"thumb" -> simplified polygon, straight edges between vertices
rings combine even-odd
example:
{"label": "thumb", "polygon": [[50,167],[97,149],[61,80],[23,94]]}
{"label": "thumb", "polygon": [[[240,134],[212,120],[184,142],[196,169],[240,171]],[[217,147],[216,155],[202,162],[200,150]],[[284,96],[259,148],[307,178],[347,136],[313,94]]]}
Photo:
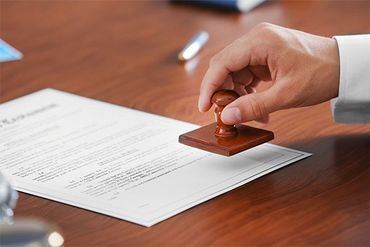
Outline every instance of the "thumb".
{"label": "thumb", "polygon": [[237,99],[225,107],[221,114],[221,120],[226,124],[235,124],[254,120],[268,118],[268,114],[272,112],[277,110],[277,107],[274,103],[274,96],[271,89],[270,90],[264,91],[260,93],[254,93],[245,95]]}

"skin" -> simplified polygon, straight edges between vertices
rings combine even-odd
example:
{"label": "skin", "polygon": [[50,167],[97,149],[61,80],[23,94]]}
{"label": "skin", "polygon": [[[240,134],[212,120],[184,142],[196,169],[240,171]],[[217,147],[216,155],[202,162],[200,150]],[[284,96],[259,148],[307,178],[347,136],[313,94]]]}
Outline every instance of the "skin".
{"label": "skin", "polygon": [[[233,124],[256,120],[264,123],[268,122],[269,113],[284,109],[314,105],[329,100],[338,96],[339,78],[339,56],[336,41],[332,38],[318,36],[266,23],[260,23],[249,32],[226,47],[212,58],[207,71],[204,76],[201,86],[198,106],[201,112],[208,111],[212,105],[210,101],[211,97],[215,91],[221,88],[233,89],[242,96],[228,105],[222,112],[221,119],[226,124]],[[269,82],[270,87],[262,91],[256,92],[256,87],[263,82]]]}

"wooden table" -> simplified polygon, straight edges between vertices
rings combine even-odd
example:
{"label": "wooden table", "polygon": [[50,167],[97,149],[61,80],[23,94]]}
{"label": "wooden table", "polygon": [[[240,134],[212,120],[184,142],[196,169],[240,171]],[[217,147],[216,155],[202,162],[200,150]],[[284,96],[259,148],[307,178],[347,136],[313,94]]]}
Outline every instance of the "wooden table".
{"label": "wooden table", "polygon": [[[199,113],[196,106],[200,82],[212,55],[260,22],[265,21],[321,35],[331,36],[337,34],[369,33],[369,1],[272,1],[246,14],[174,4],[162,1],[0,1],[1,37],[24,53],[24,57],[21,61],[1,63],[0,100],[2,102],[45,88],[50,87],[117,104],[202,125],[213,121],[212,113]],[[341,125],[333,122],[328,102],[314,107],[282,111],[272,114],[271,122],[266,128],[274,131],[276,138],[273,143],[313,153],[312,157],[284,168],[198,206],[150,228],[146,228],[120,220],[59,203],[21,193],[15,215],[41,217],[60,226],[66,239],[66,246],[126,246],[149,245],[153,246],[264,245],[369,245],[369,125]],[[210,32],[210,41],[198,57],[184,66],[176,63],[176,53],[193,34],[201,29]]]}

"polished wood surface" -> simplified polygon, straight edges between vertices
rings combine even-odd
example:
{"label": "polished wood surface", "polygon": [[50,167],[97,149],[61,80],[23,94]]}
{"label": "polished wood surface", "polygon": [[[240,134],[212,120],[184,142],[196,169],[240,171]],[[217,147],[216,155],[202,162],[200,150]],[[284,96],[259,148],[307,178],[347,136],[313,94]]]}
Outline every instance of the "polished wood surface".
{"label": "polished wood surface", "polygon": [[[12,1],[0,0],[0,36],[25,54],[23,60],[0,64],[0,101],[4,102],[46,87],[51,87],[104,101],[202,125],[213,121],[213,113],[199,113],[196,106],[200,82],[211,56],[233,40],[249,30],[257,23],[265,21],[321,35],[369,33],[369,1],[272,1],[247,14],[241,14],[197,7],[170,4],[165,1]],[[342,125],[333,122],[328,102],[317,106],[283,111],[272,114],[270,123],[264,127],[276,133],[273,143],[313,153],[311,157],[274,172],[239,188],[193,208],[150,228],[146,228],[117,219],[48,200],[21,193],[18,206],[15,212],[17,216],[32,216],[46,219],[60,226],[66,239],[66,246],[189,246],[303,245],[346,245],[369,246],[369,125]],[[197,58],[183,65],[177,64],[176,54],[191,36],[199,30],[207,30],[210,34],[210,40]]]}

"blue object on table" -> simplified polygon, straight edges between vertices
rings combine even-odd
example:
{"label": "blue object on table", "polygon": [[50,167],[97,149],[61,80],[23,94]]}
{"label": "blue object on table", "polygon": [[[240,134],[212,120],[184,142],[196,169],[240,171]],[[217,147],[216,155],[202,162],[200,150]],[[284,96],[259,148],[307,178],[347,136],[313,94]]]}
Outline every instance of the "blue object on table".
{"label": "blue object on table", "polygon": [[178,2],[191,4],[195,4],[205,6],[216,7],[231,10],[237,10],[242,12],[246,12],[251,10],[256,7],[262,3],[266,1],[267,0],[198,0],[194,1],[188,0],[173,0],[173,2]]}
{"label": "blue object on table", "polygon": [[21,59],[23,57],[22,53],[17,50],[1,39],[0,40],[0,62],[10,61],[17,60]]}

